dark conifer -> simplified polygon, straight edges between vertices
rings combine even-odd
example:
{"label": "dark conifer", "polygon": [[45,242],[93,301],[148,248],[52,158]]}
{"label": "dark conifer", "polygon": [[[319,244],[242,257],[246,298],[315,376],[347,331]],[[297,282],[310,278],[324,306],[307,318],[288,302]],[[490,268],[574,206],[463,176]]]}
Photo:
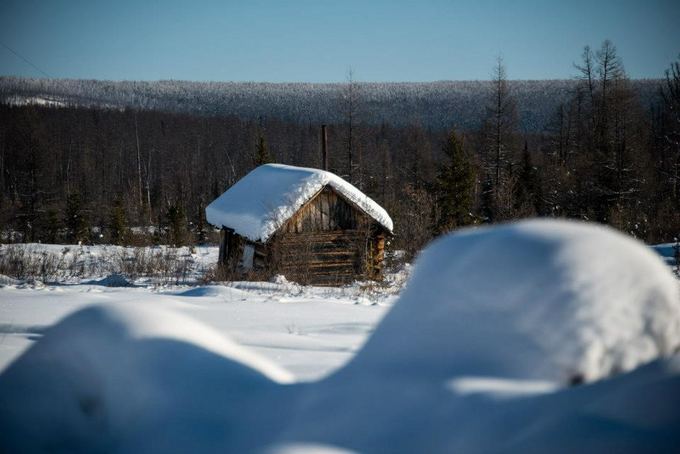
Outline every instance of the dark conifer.
{"label": "dark conifer", "polygon": [[45,228],[46,232],[46,238],[47,242],[52,243],[57,243],[59,240],[59,233],[63,225],[62,221],[59,216],[57,210],[53,209],[48,209],[46,215],[46,224]]}
{"label": "dark conifer", "polygon": [[110,238],[112,243],[121,245],[126,243],[127,239],[127,222],[124,208],[120,200],[114,200],[110,220]]}
{"label": "dark conifer", "polygon": [[68,239],[70,242],[77,243],[87,240],[88,236],[88,224],[81,199],[80,195],[77,193],[72,193],[67,197],[65,215],[65,223],[67,230]]}
{"label": "dark conifer", "polygon": [[180,204],[173,204],[168,207],[167,214],[170,238],[170,244],[178,247],[186,244],[186,218],[184,210]]}
{"label": "dark conifer", "polygon": [[436,183],[436,187],[438,214],[435,225],[435,231],[437,235],[474,222],[471,213],[474,201],[474,195],[475,173],[470,159],[464,150],[461,142],[454,131],[451,131],[444,145],[443,150],[447,159],[445,163],[440,166]]}
{"label": "dark conifer", "polygon": [[270,163],[273,161],[269,152],[268,145],[264,136],[265,135],[260,134],[254,157],[253,158],[253,162],[256,167],[265,164]]}
{"label": "dark conifer", "polygon": [[525,140],[524,149],[522,154],[521,167],[517,179],[514,196],[515,200],[515,209],[520,216],[525,216],[538,214],[539,210],[538,206],[540,187],[537,171],[532,162],[531,156],[528,148],[528,144]]}

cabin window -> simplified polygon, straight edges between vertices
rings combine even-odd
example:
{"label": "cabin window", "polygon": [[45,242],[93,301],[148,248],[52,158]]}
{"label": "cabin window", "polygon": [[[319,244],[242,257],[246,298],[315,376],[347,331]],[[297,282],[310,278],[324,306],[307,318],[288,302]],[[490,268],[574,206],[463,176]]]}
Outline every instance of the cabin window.
{"label": "cabin window", "polygon": [[250,244],[245,244],[242,261],[242,267],[247,270],[253,269],[254,250],[255,252],[254,245]]}

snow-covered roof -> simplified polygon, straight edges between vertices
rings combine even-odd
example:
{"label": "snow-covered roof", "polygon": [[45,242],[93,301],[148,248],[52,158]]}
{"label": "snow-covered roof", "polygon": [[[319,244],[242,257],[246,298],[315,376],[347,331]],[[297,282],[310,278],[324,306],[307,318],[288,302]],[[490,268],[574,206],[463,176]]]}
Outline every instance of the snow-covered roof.
{"label": "snow-covered roof", "polygon": [[387,212],[378,204],[355,187],[335,174],[323,170],[276,164],[265,164],[253,170],[206,207],[206,218],[209,223],[218,227],[227,227],[233,229],[236,233],[253,241],[266,241],[280,227],[297,212],[297,210],[327,185],[354,204],[389,231],[393,231],[393,223]]}

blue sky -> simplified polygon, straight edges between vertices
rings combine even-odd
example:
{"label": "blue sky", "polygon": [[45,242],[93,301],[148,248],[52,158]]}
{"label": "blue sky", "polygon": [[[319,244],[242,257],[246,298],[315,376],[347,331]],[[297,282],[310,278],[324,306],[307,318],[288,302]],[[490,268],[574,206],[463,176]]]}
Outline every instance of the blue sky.
{"label": "blue sky", "polygon": [[631,78],[659,77],[680,52],[680,0],[580,0],[544,1],[530,0],[368,1],[341,0],[331,1],[127,1],[0,0],[0,75],[42,76],[40,72],[4,47],[8,46],[52,77],[122,80],[151,80],[164,79],[238,81],[344,81],[350,66],[359,81],[418,81],[488,79],[497,56],[503,56],[510,79],[568,78],[575,74],[572,63],[577,61],[584,45],[598,46],[605,38],[614,41]]}

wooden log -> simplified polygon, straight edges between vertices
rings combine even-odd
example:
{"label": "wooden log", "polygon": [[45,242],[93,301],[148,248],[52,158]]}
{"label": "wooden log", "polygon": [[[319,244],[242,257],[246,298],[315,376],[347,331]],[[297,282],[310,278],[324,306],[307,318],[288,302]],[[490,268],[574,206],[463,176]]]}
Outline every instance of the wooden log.
{"label": "wooden log", "polygon": [[339,267],[350,268],[355,269],[357,264],[356,260],[346,260],[342,261],[317,261],[305,263],[308,268],[328,268]]}
{"label": "wooden log", "polygon": [[361,239],[366,237],[362,234],[351,230],[349,231],[338,231],[318,232],[288,233],[277,235],[275,241],[295,241],[302,242],[311,240],[326,241],[332,241],[338,239]]}
{"label": "wooden log", "polygon": [[351,257],[353,258],[357,256],[356,251],[346,250],[323,250],[314,252],[314,255],[318,256],[325,258],[334,258]]}
{"label": "wooden log", "polygon": [[321,228],[320,230],[324,231],[328,231],[331,229],[329,219],[329,206],[328,197],[324,196],[321,200]]}
{"label": "wooden log", "polygon": [[357,276],[357,273],[350,270],[319,270],[306,274],[310,277],[315,276]]}
{"label": "wooden log", "polygon": [[344,265],[324,266],[323,265],[315,266],[293,267],[295,266],[287,267],[282,267],[278,269],[284,274],[288,273],[301,274],[330,273],[334,272],[343,273],[358,273],[354,266],[345,264]]}

